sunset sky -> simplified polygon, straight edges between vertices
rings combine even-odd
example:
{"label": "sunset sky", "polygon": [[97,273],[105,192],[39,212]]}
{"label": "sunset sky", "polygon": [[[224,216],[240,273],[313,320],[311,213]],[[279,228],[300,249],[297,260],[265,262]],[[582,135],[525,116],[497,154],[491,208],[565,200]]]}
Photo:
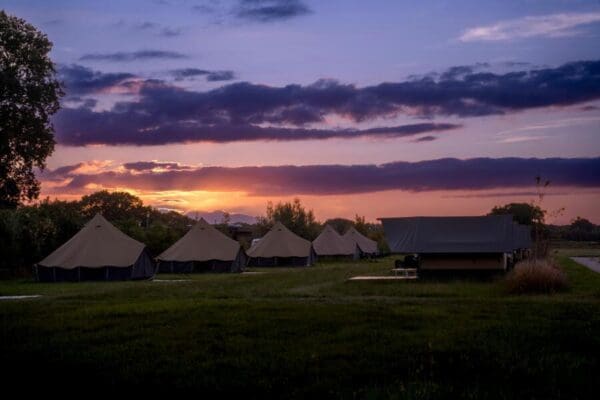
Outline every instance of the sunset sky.
{"label": "sunset sky", "polygon": [[4,10],[25,19],[46,33],[54,44],[52,55],[66,88],[61,110],[54,117],[57,147],[41,177],[43,197],[73,199],[100,189],[131,191],[153,206],[185,212],[222,210],[251,215],[263,214],[267,202],[299,198],[320,218],[365,216],[370,221],[379,217],[425,215],[476,215],[488,212],[494,205],[535,200],[535,176],[552,181],[542,206],[551,211],[565,206],[565,211],[549,220],[563,224],[580,215],[600,224],[600,5],[599,1],[529,0],[517,1],[209,0],[85,1],[3,0]]}

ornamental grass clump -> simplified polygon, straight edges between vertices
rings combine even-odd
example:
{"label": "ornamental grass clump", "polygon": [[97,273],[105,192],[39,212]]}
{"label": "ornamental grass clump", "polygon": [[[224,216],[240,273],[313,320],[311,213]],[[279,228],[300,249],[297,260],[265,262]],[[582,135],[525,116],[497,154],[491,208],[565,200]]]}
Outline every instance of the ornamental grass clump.
{"label": "ornamental grass clump", "polygon": [[551,261],[547,259],[533,259],[519,262],[515,267],[506,277],[506,286],[509,293],[514,294],[550,294],[566,290],[568,287],[568,282],[565,273]]}

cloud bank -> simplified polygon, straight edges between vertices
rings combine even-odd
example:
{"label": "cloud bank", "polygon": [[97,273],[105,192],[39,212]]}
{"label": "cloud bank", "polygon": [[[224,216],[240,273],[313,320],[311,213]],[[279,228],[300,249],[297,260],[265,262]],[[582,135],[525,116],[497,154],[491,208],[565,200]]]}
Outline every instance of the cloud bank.
{"label": "cloud bank", "polygon": [[[451,69],[437,78],[427,77],[417,78],[395,83],[388,82],[362,88],[332,80],[321,80],[306,86],[292,84],[278,87],[241,82],[230,84],[204,92],[188,90],[160,80],[139,80],[127,86],[137,95],[135,100],[117,102],[110,110],[95,111],[85,105],[75,108],[63,108],[54,119],[58,141],[62,144],[77,146],[93,144],[121,144],[144,145],[203,141],[220,142],[247,140],[295,140],[337,137],[382,136],[406,136],[408,130],[413,134],[452,129],[459,125],[443,123],[341,130],[320,127],[315,129],[315,124],[325,124],[328,116],[337,116],[355,123],[367,122],[403,115],[432,118],[438,116],[470,117],[503,114],[550,106],[566,106],[600,99],[600,61],[579,61],[552,68],[535,69],[498,74],[487,72],[475,72],[467,67]],[[99,76],[77,69],[69,72],[73,80],[65,82],[80,91],[109,85],[127,76],[115,75]],[[202,74],[206,71],[189,69],[186,73]]]}
{"label": "cloud bank", "polygon": [[517,188],[530,188],[534,186],[534,178],[539,175],[551,181],[552,187],[564,186],[586,188],[600,188],[600,158],[575,158],[571,159],[555,158],[538,159],[534,158],[476,158],[463,160],[449,158],[416,162],[395,162],[378,165],[355,165],[253,166],[232,168],[224,167],[197,167],[168,162],[147,162],[129,163],[112,170],[101,168],[87,172],[82,164],[62,167],[55,170],[48,170],[40,174],[40,179],[64,183],[53,189],[59,192],[81,192],[91,185],[95,188],[128,188],[144,191],[239,191],[258,196],[285,195],[335,195],[365,193],[389,190],[403,190],[417,192],[439,190],[471,190]]}

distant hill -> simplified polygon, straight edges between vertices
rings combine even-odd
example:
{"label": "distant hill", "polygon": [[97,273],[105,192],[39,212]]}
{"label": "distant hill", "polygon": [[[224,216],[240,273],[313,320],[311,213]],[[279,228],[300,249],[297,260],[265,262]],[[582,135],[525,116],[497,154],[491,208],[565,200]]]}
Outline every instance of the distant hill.
{"label": "distant hill", "polygon": [[[203,218],[211,224],[223,223],[224,211],[190,211],[185,214],[189,217],[194,219],[199,218]],[[243,223],[252,224],[256,223],[256,217],[244,214],[236,213],[230,213],[230,223]]]}

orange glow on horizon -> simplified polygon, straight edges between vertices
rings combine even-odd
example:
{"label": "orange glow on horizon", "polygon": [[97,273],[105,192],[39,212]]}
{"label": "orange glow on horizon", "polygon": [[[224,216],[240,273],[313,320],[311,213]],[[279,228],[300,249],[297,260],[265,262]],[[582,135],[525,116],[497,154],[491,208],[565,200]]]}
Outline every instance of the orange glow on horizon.
{"label": "orange glow on horizon", "polygon": [[[534,194],[522,189],[485,190],[469,191],[443,191],[411,192],[396,190],[369,193],[342,195],[255,196],[242,192],[202,191],[147,191],[125,187],[105,188],[95,185],[84,193],[48,194],[52,199],[73,200],[97,190],[124,191],[140,197],[145,203],[158,208],[173,210],[184,213],[198,211],[215,211],[219,210],[256,216],[263,215],[268,202],[291,201],[295,198],[300,198],[304,206],[314,211],[318,220],[323,221],[330,218],[340,217],[352,219],[357,215],[364,216],[369,221],[375,222],[379,217],[408,216],[439,216],[482,215],[488,213],[494,206],[515,202],[530,202],[536,198]],[[600,192],[596,190],[587,190],[579,188],[554,188],[543,200],[542,207],[551,212],[565,206],[565,211],[560,215],[548,218],[548,223],[566,224],[579,215],[596,223],[600,222],[597,206],[600,202]],[[42,193],[41,199],[47,195]]]}

